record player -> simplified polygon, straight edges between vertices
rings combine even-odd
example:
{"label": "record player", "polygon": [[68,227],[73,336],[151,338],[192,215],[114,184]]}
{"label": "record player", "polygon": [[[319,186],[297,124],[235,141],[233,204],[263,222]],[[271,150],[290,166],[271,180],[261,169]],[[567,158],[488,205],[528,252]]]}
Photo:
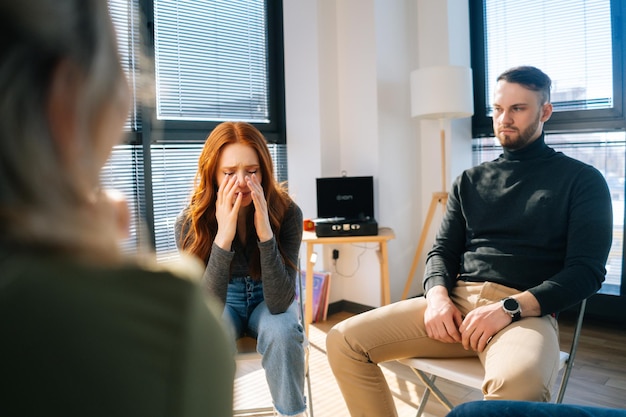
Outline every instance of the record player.
{"label": "record player", "polygon": [[316,178],[317,198],[317,211],[318,217],[315,221],[315,229],[317,237],[344,236],[365,236],[378,234],[378,225],[374,215],[373,176],[353,177],[342,177]]}

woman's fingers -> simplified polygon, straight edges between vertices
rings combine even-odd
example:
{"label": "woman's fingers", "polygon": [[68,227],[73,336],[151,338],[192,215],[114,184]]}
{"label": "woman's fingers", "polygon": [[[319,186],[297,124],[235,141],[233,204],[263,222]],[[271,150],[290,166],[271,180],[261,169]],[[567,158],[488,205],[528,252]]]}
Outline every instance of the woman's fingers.
{"label": "woman's fingers", "polygon": [[228,175],[224,177],[224,178],[218,189],[217,196],[217,204],[230,204],[231,208],[234,203],[236,196],[235,190],[237,189],[238,183],[236,176],[232,175]]}

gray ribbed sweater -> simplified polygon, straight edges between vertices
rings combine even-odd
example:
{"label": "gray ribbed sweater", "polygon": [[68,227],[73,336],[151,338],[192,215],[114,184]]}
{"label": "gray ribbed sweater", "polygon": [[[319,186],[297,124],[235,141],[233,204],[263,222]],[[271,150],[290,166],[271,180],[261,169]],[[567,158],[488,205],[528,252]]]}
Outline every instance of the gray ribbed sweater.
{"label": "gray ribbed sweater", "polygon": [[[277,246],[277,236],[266,242],[258,243],[260,253],[261,271],[261,277],[264,299],[271,313],[276,314],[284,312],[295,299],[296,270],[286,265]],[[225,303],[229,280],[233,277],[244,277],[249,275],[247,257],[245,249],[236,238],[231,251],[227,251],[213,244],[210,257],[207,263],[203,278],[203,285],[207,291]],[[283,250],[294,265],[298,265],[298,255],[302,237],[303,219],[301,209],[293,202],[286,212],[281,227],[279,239]],[[178,246],[183,231],[188,227],[184,223],[186,208],[177,217],[175,225],[175,238]]]}

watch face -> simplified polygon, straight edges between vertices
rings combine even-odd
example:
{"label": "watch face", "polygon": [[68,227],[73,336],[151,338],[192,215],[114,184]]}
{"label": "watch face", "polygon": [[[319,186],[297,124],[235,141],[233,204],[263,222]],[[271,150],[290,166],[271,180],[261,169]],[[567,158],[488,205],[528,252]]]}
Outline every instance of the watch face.
{"label": "watch face", "polygon": [[514,311],[518,309],[519,308],[519,304],[515,299],[509,298],[507,299],[505,299],[503,304],[505,309],[510,311]]}

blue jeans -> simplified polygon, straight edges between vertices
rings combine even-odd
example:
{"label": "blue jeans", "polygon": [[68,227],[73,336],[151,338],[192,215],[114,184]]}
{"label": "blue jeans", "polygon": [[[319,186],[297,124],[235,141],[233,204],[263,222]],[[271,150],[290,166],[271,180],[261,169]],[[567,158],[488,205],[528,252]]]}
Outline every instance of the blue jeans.
{"label": "blue jeans", "polygon": [[304,411],[306,407],[304,394],[305,362],[304,348],[305,338],[303,327],[299,318],[299,305],[294,301],[285,313],[272,315],[264,302],[262,283],[248,277],[232,278],[228,286],[224,317],[233,327],[237,339],[245,335],[257,338],[257,352],[262,355],[262,364],[275,407],[278,412],[285,415],[295,415]]}
{"label": "blue jeans", "polygon": [[446,417],[525,417],[529,416],[538,417],[626,417],[626,410],[613,409],[578,405],[546,403],[514,401],[476,401],[462,404],[454,408]]}

